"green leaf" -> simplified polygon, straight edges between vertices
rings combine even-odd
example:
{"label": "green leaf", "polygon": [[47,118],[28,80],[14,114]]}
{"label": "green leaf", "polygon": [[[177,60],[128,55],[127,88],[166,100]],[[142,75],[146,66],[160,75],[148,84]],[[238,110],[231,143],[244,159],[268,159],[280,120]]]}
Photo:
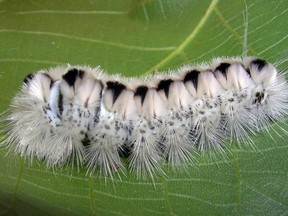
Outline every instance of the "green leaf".
{"label": "green leaf", "polygon": [[[0,112],[6,110],[12,97],[19,89],[24,76],[41,69],[68,63],[95,67],[99,65],[110,73],[120,73],[127,76],[135,76],[146,75],[155,70],[163,70],[172,69],[183,64],[206,61],[219,56],[240,56],[247,51],[249,55],[254,55],[276,64],[280,70],[287,70],[288,18],[288,0],[271,1],[261,0],[246,1],[238,0],[233,1],[227,0],[185,0],[181,1],[167,0],[99,0],[89,1],[67,0],[63,1],[49,0],[30,1],[0,0],[0,102]],[[0,154],[0,213],[7,215],[67,215],[171,215],[288,215],[288,209],[288,162],[287,158],[288,152],[287,133],[275,125],[269,134],[262,132],[253,137],[257,151],[244,146],[239,149],[235,146],[229,147],[231,153],[227,152],[227,156],[212,158],[209,153],[197,156],[197,162],[177,171],[168,171],[166,176],[156,178],[154,183],[148,180],[138,180],[131,174],[121,175],[122,180],[116,179],[112,182],[96,175],[92,177],[87,177],[85,167],[79,171],[66,168],[54,171],[48,169],[40,162],[35,161],[32,165],[20,158],[12,155],[6,156],[7,149],[1,149]],[[245,30],[247,34],[247,50],[245,44]],[[282,128],[288,130],[287,126],[283,123]],[[246,23],[245,18],[248,12],[248,19]]]}

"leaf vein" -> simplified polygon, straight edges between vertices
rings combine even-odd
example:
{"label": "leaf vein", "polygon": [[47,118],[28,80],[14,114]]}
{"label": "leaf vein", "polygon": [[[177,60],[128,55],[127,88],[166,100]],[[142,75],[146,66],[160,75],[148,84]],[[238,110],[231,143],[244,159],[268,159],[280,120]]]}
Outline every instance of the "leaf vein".
{"label": "leaf vein", "polygon": [[29,31],[20,30],[8,29],[0,29],[0,33],[17,33],[28,34],[37,35],[44,36],[42,35],[49,36],[60,37],[69,39],[87,42],[96,43],[109,46],[117,47],[125,49],[135,50],[144,51],[154,52],[168,51],[175,50],[175,47],[171,46],[167,47],[145,47],[130,45],[123,44],[106,41],[95,39],[81,37],[66,35],[67,34],[49,32]]}
{"label": "leaf vein", "polygon": [[218,0],[212,0],[204,15],[200,20],[196,27],[193,30],[177,48],[166,57],[157,64],[144,73],[143,76],[145,76],[156,70],[164,65],[172,59],[177,55],[179,55],[194,39],[207,21],[217,4],[218,2]]}

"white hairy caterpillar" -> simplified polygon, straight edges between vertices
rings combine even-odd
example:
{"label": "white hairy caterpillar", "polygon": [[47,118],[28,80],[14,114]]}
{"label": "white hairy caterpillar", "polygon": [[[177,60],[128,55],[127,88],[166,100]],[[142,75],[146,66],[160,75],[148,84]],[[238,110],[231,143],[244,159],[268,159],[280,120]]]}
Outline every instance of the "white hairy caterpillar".
{"label": "white hairy caterpillar", "polygon": [[33,75],[29,75],[25,78],[20,92],[14,97],[10,106],[10,113],[7,118],[7,132],[3,143],[23,156],[44,160],[49,167],[57,166],[76,162],[77,166],[87,166],[89,174],[98,171],[105,176],[112,176],[115,171],[123,169],[122,157],[127,156],[130,170],[134,171],[138,176],[149,176],[153,178],[154,172],[161,172],[161,164],[166,161],[172,168],[192,160],[194,152],[201,152],[209,150],[221,151],[232,141],[236,141],[239,146],[241,142],[250,144],[250,137],[262,128],[268,127],[270,123],[282,120],[287,114],[288,85],[283,75],[271,64],[263,60],[253,57],[239,58],[215,59],[212,63],[199,66],[184,66],[174,72],[151,75],[143,80],[135,78],[124,78],[118,75],[110,76],[106,74],[99,68],[93,68],[78,66],[74,67],[70,66],[53,68],[47,71],[42,70]]}

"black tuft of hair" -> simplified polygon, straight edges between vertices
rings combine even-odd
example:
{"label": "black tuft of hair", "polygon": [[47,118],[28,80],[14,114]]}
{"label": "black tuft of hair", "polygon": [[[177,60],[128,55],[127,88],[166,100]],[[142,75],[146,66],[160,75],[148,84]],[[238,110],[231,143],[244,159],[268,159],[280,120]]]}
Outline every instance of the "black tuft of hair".
{"label": "black tuft of hair", "polygon": [[123,90],[126,89],[125,84],[124,86],[121,82],[120,84],[118,81],[111,82],[113,81],[109,81],[106,83],[107,87],[106,90],[111,90],[113,95],[113,103],[115,102]]}
{"label": "black tuft of hair", "polygon": [[33,74],[29,74],[24,78],[23,83],[28,84],[29,84],[29,83],[34,77],[34,75]]}
{"label": "black tuft of hair", "polygon": [[167,98],[168,98],[169,90],[171,83],[173,83],[173,80],[171,79],[167,79],[165,80],[161,80],[158,84],[157,91],[163,90],[164,91]]}
{"label": "black tuft of hair", "polygon": [[200,73],[200,71],[194,70],[188,72],[187,73],[184,78],[184,83],[190,81],[192,82],[196,90],[197,90],[198,82],[198,77]]}
{"label": "black tuft of hair", "polygon": [[61,77],[71,86],[73,86],[74,85],[77,78],[77,77],[82,78],[83,78],[85,72],[81,70],[79,70],[75,68],[68,70],[67,73],[66,73]]}
{"label": "black tuft of hair", "polygon": [[135,90],[135,95],[133,96],[140,96],[141,98],[141,104],[143,104],[146,94],[148,90],[148,87],[146,86],[140,85],[142,86],[137,87],[136,92]]}
{"label": "black tuft of hair", "polygon": [[216,67],[215,71],[220,71],[225,77],[227,80],[227,70],[230,66],[232,64],[228,63],[222,63],[217,67]]}
{"label": "black tuft of hair", "polygon": [[256,59],[252,61],[251,64],[252,65],[256,65],[259,71],[261,71],[268,63],[264,60],[260,59]]}

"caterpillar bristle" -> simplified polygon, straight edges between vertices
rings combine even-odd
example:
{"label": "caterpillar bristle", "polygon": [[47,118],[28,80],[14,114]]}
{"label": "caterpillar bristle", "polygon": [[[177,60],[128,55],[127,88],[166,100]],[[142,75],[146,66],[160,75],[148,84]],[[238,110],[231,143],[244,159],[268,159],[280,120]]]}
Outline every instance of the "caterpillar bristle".
{"label": "caterpillar bristle", "polygon": [[[6,127],[4,137],[1,146],[8,146],[9,152],[16,152],[29,159],[36,158],[45,162],[49,168],[60,167],[67,164],[78,167],[86,166],[88,175],[98,172],[102,175],[113,179],[115,174],[121,172],[125,173],[125,167],[135,173],[137,177],[154,179],[154,174],[164,174],[163,163],[174,170],[191,163],[194,159],[194,155],[204,152],[224,154],[229,151],[229,145],[234,141],[240,148],[248,146],[257,149],[251,138],[262,130],[269,132],[271,123],[277,124],[282,132],[287,133],[278,123],[285,120],[287,114],[288,86],[284,73],[279,73],[273,65],[261,59],[253,57],[242,58],[217,58],[210,64],[206,63],[198,66],[185,66],[168,73],[156,73],[143,79],[131,78],[124,78],[119,75],[108,76],[99,67],[94,69],[88,67],[76,66],[58,67],[26,76],[21,89],[12,100],[9,112],[0,122]],[[123,157],[128,158],[128,167],[123,161]]]}

